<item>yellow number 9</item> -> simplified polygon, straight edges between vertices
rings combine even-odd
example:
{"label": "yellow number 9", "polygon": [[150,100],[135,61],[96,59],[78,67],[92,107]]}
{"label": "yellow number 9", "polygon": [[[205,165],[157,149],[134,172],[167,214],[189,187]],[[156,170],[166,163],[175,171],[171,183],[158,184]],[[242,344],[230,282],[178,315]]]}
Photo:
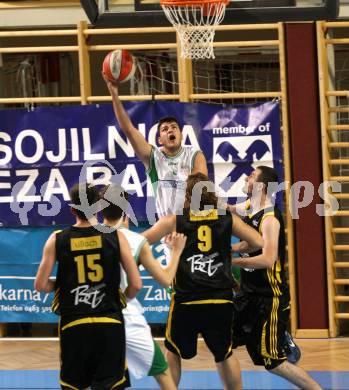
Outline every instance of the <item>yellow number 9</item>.
{"label": "yellow number 9", "polygon": [[203,226],[200,226],[197,233],[198,235],[198,239],[200,242],[198,243],[198,247],[200,251],[205,252],[209,251],[212,247],[212,232],[210,227],[206,225],[201,225]]}

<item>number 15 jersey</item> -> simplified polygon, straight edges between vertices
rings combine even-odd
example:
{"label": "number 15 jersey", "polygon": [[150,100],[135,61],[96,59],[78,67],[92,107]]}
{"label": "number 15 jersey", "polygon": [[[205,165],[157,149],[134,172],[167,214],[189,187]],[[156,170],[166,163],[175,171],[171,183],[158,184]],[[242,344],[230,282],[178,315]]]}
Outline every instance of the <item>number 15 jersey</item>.
{"label": "number 15 jersey", "polygon": [[109,233],[101,233],[92,226],[84,228],[71,226],[56,234],[56,257],[58,264],[55,295],[52,305],[53,312],[62,316],[94,316],[121,313],[121,304],[119,291],[120,277],[120,250],[117,232]]}

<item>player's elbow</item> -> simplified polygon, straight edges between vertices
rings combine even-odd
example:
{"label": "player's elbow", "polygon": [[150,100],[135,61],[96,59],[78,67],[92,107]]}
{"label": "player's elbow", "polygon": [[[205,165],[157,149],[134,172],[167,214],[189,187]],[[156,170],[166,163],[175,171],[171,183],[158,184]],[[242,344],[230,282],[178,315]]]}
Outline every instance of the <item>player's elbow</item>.
{"label": "player's elbow", "polygon": [[152,236],[149,232],[149,230],[145,230],[147,231],[142,232],[142,234],[146,239],[151,246],[156,240],[154,240]]}
{"label": "player's elbow", "polygon": [[276,257],[271,255],[266,254],[264,255],[264,259],[265,267],[268,268],[272,268],[277,260],[277,258]]}

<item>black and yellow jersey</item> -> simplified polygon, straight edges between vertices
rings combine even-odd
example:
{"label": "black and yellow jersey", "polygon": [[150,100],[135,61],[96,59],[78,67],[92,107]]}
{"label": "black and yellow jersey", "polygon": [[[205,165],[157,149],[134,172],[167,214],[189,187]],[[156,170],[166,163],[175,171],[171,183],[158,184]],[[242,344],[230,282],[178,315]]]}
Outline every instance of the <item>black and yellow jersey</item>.
{"label": "black and yellow jersey", "polygon": [[[265,219],[271,216],[275,217],[280,222],[280,230],[278,240],[278,259],[274,264],[272,268],[258,269],[241,269],[241,287],[244,292],[256,294],[264,296],[283,296],[288,299],[289,295],[289,291],[285,273],[285,247],[286,243],[285,236],[285,231],[283,218],[281,213],[277,206],[273,206],[261,210],[254,214],[248,212],[247,216],[244,217],[244,222],[261,233],[262,231],[262,226]],[[262,249],[249,254],[241,254],[242,257],[253,257],[262,254]]]}
{"label": "black and yellow jersey", "polygon": [[212,299],[228,297],[231,298],[231,294],[233,283],[231,271],[231,246],[232,224],[232,215],[228,212],[224,215],[219,215],[218,209],[212,209],[194,213],[192,211],[183,213],[184,215],[176,217],[176,232],[185,234],[187,237],[186,245],[182,253],[176,275],[173,284],[173,288],[177,302],[183,301]]}
{"label": "black and yellow jersey", "polygon": [[56,257],[58,264],[55,295],[52,305],[53,312],[62,316],[95,316],[117,313],[121,312],[121,298],[119,293],[120,275],[120,251],[117,233],[101,233],[92,226],[84,228],[72,226],[56,233]]}

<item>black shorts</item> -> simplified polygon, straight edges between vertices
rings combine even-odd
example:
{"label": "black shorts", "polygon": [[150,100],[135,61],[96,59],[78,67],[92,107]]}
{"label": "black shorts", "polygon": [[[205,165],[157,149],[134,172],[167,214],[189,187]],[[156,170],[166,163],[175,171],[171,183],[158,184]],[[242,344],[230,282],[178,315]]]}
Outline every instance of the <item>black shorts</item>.
{"label": "black shorts", "polygon": [[241,295],[236,297],[234,304],[234,310],[233,343],[234,348],[240,345],[245,345],[249,354],[255,365],[264,365],[266,369],[270,370],[276,367],[286,360],[286,356],[283,348],[284,344],[284,335],[288,325],[290,310],[289,300],[281,297],[268,297]]}
{"label": "black shorts", "polygon": [[178,303],[172,298],[170,310],[167,323],[165,345],[167,349],[185,359],[192,359],[197,353],[197,339],[199,334],[201,334],[207,346],[215,358],[215,362],[220,362],[231,356],[232,352],[232,331],[233,307],[232,302],[218,303],[198,303]]}
{"label": "black shorts", "polygon": [[128,374],[126,367],[125,356],[125,331],[123,321],[107,317],[95,317],[91,318],[82,318],[75,320],[61,320],[60,327],[61,364],[60,381],[62,389],[84,389],[90,386],[92,390],[123,389],[130,386]]}

